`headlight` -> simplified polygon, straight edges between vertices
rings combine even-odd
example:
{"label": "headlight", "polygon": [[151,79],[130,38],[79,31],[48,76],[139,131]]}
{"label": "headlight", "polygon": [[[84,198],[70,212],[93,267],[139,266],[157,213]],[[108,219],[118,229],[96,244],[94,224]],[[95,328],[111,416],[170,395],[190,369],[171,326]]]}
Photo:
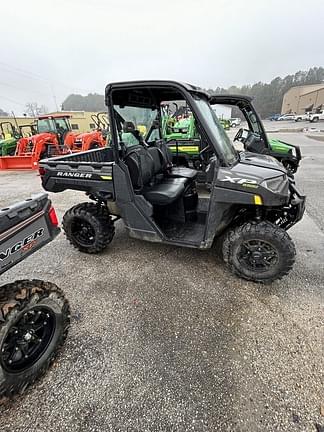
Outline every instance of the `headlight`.
{"label": "headlight", "polygon": [[277,193],[280,192],[281,194],[286,186],[288,190],[288,184],[286,175],[280,175],[280,176],[265,180],[261,183],[262,186],[268,189],[273,192]]}

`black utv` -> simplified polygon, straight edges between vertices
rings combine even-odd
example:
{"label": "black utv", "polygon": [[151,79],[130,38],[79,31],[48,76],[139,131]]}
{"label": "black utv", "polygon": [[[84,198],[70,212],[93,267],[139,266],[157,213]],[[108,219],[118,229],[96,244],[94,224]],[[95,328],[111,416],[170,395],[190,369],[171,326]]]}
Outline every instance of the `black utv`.
{"label": "black utv", "polygon": [[[23,393],[28,386],[45,373],[63,344],[67,335],[70,318],[69,305],[61,289],[52,283],[34,279],[32,280],[20,280],[0,286],[0,405],[17,394]],[[42,193],[19,203],[0,209],[0,275],[54,239],[60,231],[55,211],[46,194]]]}
{"label": "black utv", "polygon": [[[121,217],[130,236],[138,239],[201,249],[211,248],[217,238],[222,242],[223,259],[234,273],[246,279],[259,282],[270,282],[281,278],[291,270],[295,259],[295,246],[286,231],[303,217],[305,199],[298,191],[293,180],[289,178],[282,164],[272,157],[248,152],[237,152],[223,129],[210,105],[211,96],[195,86],[169,81],[138,81],[108,84],[105,95],[110,125],[111,141],[109,147],[40,161],[40,168],[43,186],[47,191],[60,192],[69,189],[84,191],[94,202],[81,203],[68,210],[63,219],[63,227],[69,241],[82,252],[99,253],[110,243],[114,235],[114,222]],[[189,168],[172,166],[166,144],[162,137],[162,117],[161,106],[176,100],[182,100],[189,106],[194,116],[202,144],[201,155],[208,163],[207,171],[212,180],[209,190],[196,184],[197,171]],[[148,132],[145,141],[134,124],[144,124]]]}

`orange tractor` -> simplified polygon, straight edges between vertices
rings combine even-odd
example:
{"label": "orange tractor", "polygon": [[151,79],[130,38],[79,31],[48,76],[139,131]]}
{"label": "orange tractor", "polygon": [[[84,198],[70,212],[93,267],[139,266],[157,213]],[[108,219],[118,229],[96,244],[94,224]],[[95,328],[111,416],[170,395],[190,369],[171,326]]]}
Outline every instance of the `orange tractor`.
{"label": "orange tractor", "polygon": [[64,140],[68,139],[69,135],[73,135],[68,120],[68,116],[64,115],[45,115],[37,118],[35,126],[37,133],[28,137],[22,137],[17,144],[15,155],[11,156],[6,156],[0,157],[0,169],[37,169],[39,160],[46,157],[50,157],[56,155],[61,155],[70,151],[64,144]]}
{"label": "orange tractor", "polygon": [[108,123],[107,116],[105,112],[99,112],[99,113],[91,115],[91,118],[95,125],[97,129],[90,132],[82,133],[76,136],[73,143],[66,143],[73,152],[81,151],[85,151],[106,146],[106,131],[108,128]]}
{"label": "orange tractor", "polygon": [[37,133],[29,137],[24,137],[19,140],[17,144],[15,155],[11,156],[4,156],[0,157],[0,170],[11,169],[37,169],[39,160],[50,157],[64,154],[72,152],[84,151],[105,146],[106,142],[101,130],[80,134],[73,134],[69,120],[70,116],[59,114],[53,115],[44,115],[37,118],[35,126]]}

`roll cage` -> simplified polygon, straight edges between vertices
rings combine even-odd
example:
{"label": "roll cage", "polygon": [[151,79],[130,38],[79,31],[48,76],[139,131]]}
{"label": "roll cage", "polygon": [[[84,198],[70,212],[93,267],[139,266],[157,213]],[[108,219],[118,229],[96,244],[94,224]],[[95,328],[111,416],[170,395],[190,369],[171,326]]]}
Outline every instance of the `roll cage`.
{"label": "roll cage", "polygon": [[[13,122],[8,121],[4,121],[0,123],[0,127],[1,133],[3,136],[4,137],[5,135],[5,131],[4,126],[6,125],[7,132],[14,138],[19,138],[19,133],[17,130],[16,126],[11,123]],[[9,128],[10,126],[10,130],[9,132]]]}
{"label": "roll cage", "polygon": [[[121,121],[120,116],[114,108],[114,106],[126,107],[125,106],[156,109],[160,113],[160,106],[162,102],[181,100],[185,101],[195,117],[197,128],[202,138],[215,154],[221,166],[229,166],[233,164],[227,160],[221,150],[222,146],[215,137],[212,129],[200,107],[199,109],[198,101],[203,100],[209,103],[210,99],[210,95],[206,92],[198,87],[187,84],[170,81],[133,81],[129,82],[113,83],[106,86],[105,95],[105,100],[108,110],[109,122],[111,126],[112,146],[114,151],[115,159],[119,159],[118,151],[119,149],[118,128],[117,123]],[[159,130],[161,127],[161,117],[159,117]],[[233,153],[237,152],[232,145]],[[157,128],[157,122],[153,125]]]}
{"label": "roll cage", "polygon": [[253,99],[252,97],[239,95],[224,95],[214,95],[209,98],[210,105],[218,104],[225,105],[237,106],[243,114],[247,122],[250,129],[253,133],[257,133],[264,142],[264,143],[268,149],[270,147],[268,139],[261,120],[252,103]]}

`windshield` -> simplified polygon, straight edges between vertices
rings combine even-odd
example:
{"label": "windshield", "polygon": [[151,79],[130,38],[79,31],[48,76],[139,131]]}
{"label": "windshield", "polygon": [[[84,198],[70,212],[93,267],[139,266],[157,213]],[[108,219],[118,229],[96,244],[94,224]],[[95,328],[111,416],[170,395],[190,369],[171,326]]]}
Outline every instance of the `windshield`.
{"label": "windshield", "polygon": [[234,163],[237,159],[237,153],[235,149],[228,136],[221,125],[215,113],[212,109],[208,102],[204,99],[197,97],[195,100],[201,113],[208,125],[213,137],[218,144],[218,148],[224,161],[230,164]]}
{"label": "windshield", "polygon": [[37,121],[37,125],[38,133],[49,132],[58,133],[56,132],[63,133],[69,130],[69,127],[67,121],[63,118],[57,118],[53,119],[49,118],[47,119],[40,119]]}
{"label": "windshield", "polygon": [[37,121],[37,125],[38,133],[49,132],[55,132],[54,124],[52,119],[41,119]]}
{"label": "windshield", "polygon": [[157,109],[153,109],[140,107],[126,106],[121,107],[117,105],[114,105],[114,110],[118,113],[120,117],[117,121],[117,128],[118,132],[119,142],[123,142],[126,147],[130,147],[135,146],[141,143],[148,132],[157,116]]}
{"label": "windshield", "polygon": [[55,118],[54,120],[57,132],[62,133],[69,131],[69,124],[65,118]]}

